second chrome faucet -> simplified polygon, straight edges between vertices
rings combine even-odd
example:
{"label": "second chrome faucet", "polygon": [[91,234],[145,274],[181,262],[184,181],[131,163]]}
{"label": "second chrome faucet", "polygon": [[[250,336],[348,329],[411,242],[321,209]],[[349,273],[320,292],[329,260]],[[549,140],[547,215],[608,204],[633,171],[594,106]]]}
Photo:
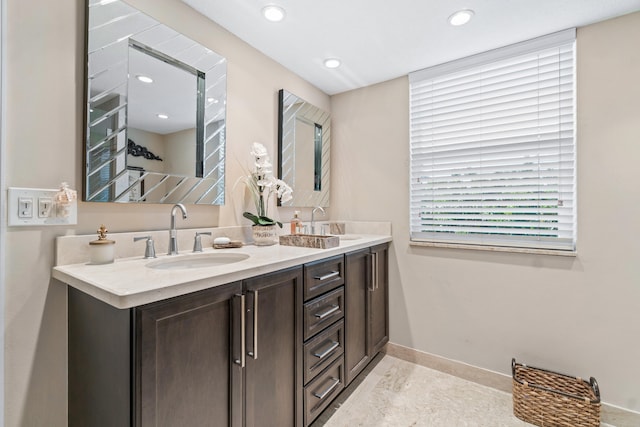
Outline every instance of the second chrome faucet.
{"label": "second chrome faucet", "polygon": [[322,207],[318,206],[314,208],[313,209],[311,215],[311,225],[310,223],[311,229],[311,234],[317,234],[315,220],[315,212],[318,210],[320,210],[323,216],[325,215],[325,211]]}
{"label": "second chrome faucet", "polygon": [[169,233],[170,236],[169,241],[169,246],[168,255],[178,255],[177,232],[176,225],[176,221],[175,217],[177,209],[181,209],[183,219],[187,219],[187,211],[184,205],[180,203],[175,204],[171,210],[171,219]]}

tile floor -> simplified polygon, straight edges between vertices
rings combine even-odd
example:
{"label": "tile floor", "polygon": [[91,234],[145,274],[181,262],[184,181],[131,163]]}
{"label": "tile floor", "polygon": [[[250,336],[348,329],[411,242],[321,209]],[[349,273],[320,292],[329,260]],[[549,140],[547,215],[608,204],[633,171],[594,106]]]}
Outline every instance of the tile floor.
{"label": "tile floor", "polygon": [[329,409],[314,423],[312,427],[353,427],[357,426],[378,427],[456,427],[460,426],[479,427],[518,427],[531,425],[520,420],[513,415],[511,394],[471,382],[390,356],[385,355],[360,384],[345,400],[341,395],[333,410]]}

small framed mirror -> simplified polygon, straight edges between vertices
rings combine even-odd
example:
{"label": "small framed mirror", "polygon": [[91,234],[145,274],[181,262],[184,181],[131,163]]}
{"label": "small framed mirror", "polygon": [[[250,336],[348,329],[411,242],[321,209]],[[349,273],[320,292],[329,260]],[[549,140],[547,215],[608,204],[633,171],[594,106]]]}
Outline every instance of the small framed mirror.
{"label": "small framed mirror", "polygon": [[122,1],[87,0],[88,12],[87,29],[86,112],[84,201],[154,203],[224,204],[225,135],[226,125],[226,59],[205,47],[159,22]]}
{"label": "small framed mirror", "polygon": [[295,95],[283,89],[279,91],[278,176],[293,188],[293,199],[288,202],[282,204],[283,206],[304,207],[329,207],[330,167],[330,139],[331,133],[330,114]]}

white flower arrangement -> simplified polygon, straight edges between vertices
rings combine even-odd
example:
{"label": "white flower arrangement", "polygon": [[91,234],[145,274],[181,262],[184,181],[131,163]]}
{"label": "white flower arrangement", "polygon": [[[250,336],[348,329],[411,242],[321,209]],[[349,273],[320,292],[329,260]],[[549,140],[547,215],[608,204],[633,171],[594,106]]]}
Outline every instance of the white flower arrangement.
{"label": "white flower arrangement", "polygon": [[283,181],[274,177],[271,164],[267,150],[261,143],[254,142],[250,153],[255,159],[254,166],[254,170],[248,175],[244,177],[244,181],[252,195],[256,209],[257,215],[244,211],[243,216],[249,220],[253,221],[254,225],[271,225],[278,224],[281,228],[283,224],[268,217],[268,203],[271,196],[275,193],[277,198],[284,202],[288,201],[292,199],[292,188]]}

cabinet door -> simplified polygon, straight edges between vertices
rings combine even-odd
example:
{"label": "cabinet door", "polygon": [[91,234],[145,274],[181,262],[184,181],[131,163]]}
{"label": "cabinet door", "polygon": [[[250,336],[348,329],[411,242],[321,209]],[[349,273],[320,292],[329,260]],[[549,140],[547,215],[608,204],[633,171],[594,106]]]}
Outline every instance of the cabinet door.
{"label": "cabinet door", "polygon": [[137,334],[137,369],[136,394],[139,400],[137,407],[138,425],[143,427],[208,426],[241,426],[242,401],[233,396],[237,386],[242,386],[242,366],[234,361],[240,359],[240,355],[234,354],[239,338],[235,332],[240,330],[234,319],[234,308],[242,290],[241,283],[238,282],[136,308]]}
{"label": "cabinet door", "polygon": [[370,274],[369,260],[370,254],[369,248],[346,254],[345,271],[345,368],[346,383],[349,384],[362,370],[369,362],[369,358],[367,342],[368,333],[367,329],[368,315],[367,307],[369,290]]}
{"label": "cabinet door", "polygon": [[370,357],[374,357],[384,346],[389,340],[388,276],[388,244],[375,246],[371,248],[372,259],[371,257],[373,275],[370,290],[368,293],[369,302],[368,323],[368,353]]}
{"label": "cabinet door", "polygon": [[244,283],[247,303],[246,313],[247,331],[246,338],[245,413],[246,427],[293,427],[302,425],[302,282],[302,267],[291,269],[246,280]]}

